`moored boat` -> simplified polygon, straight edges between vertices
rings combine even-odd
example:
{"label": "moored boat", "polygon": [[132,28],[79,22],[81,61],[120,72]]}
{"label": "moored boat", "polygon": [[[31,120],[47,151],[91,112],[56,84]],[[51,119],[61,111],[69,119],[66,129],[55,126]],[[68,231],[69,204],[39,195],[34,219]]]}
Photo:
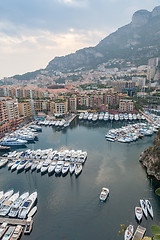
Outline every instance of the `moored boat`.
{"label": "moored boat", "polygon": [[10,217],[17,217],[19,210],[20,207],[23,203],[28,197],[29,196],[29,192],[26,192],[20,196],[12,205],[10,211],[8,215]]}
{"label": "moored boat", "polygon": [[104,187],[103,187],[101,191],[100,195],[99,199],[100,197],[100,201],[105,201],[109,195],[109,189]]}
{"label": "moored boat", "polygon": [[75,165],[75,175],[78,176],[82,171],[82,164],[78,163]]}
{"label": "moored boat", "polygon": [[23,204],[20,208],[18,215],[19,218],[21,218],[25,219],[27,216],[27,215],[35,202],[37,198],[37,192],[35,192],[31,194]]}
{"label": "moored boat", "polygon": [[138,221],[139,222],[142,220],[143,212],[141,207],[135,207],[135,214],[136,218]]}
{"label": "moored boat", "polygon": [[12,195],[12,196],[2,203],[0,210],[0,215],[2,216],[6,216],[10,210],[12,205],[14,202],[15,201],[16,201],[19,196],[19,192],[16,193]]}
{"label": "moored boat", "polygon": [[153,209],[151,204],[149,200],[145,200],[145,203],[147,207],[148,212],[153,219]]}
{"label": "moored boat", "polygon": [[134,226],[133,225],[129,225],[125,231],[124,238],[124,240],[130,240],[132,238],[134,230]]}
{"label": "moored boat", "polygon": [[147,211],[147,207],[144,200],[142,199],[140,199],[140,205],[146,218],[147,218],[147,214],[148,216]]}
{"label": "moored boat", "polygon": [[8,160],[9,159],[5,159],[4,158],[0,159],[0,168],[1,168],[7,164]]}
{"label": "moored boat", "polygon": [[28,218],[35,216],[34,215],[37,211],[37,206],[35,206],[35,208],[34,206],[28,214]]}

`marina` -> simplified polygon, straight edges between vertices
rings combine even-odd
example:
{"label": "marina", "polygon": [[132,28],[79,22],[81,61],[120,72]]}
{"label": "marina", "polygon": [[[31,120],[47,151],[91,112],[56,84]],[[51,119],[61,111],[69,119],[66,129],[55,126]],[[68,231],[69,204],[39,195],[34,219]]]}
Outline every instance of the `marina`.
{"label": "marina", "polygon": [[[30,169],[21,173],[14,171],[12,173],[7,164],[0,169],[0,186],[2,190],[14,188],[16,193],[16,191],[25,192],[25,191],[34,192],[36,189],[38,193],[38,210],[34,217],[34,226],[32,232],[29,237],[30,240],[43,239],[52,239],[53,233],[56,239],[62,239],[65,237],[71,240],[106,238],[107,239],[123,239],[124,235],[117,238],[119,223],[133,223],[135,230],[138,225],[134,215],[134,206],[136,206],[140,199],[149,199],[154,210],[154,223],[158,222],[159,217],[158,206],[159,199],[154,195],[154,189],[158,187],[158,184],[151,181],[151,179],[146,177],[146,173],[139,163],[138,158],[141,151],[152,143],[155,135],[151,135],[149,138],[145,137],[131,144],[126,144],[122,145],[117,142],[114,143],[114,149],[112,143],[105,140],[104,133],[111,128],[119,128],[123,126],[123,121],[116,121],[112,122],[98,121],[94,123],[87,121],[80,121],[76,117],[66,130],[57,131],[49,126],[42,126],[42,132],[38,134],[38,141],[26,143],[26,147],[11,148],[10,155],[8,163],[11,163],[13,158],[17,161],[26,159],[19,156],[24,152],[36,152],[38,157],[40,152],[38,149],[43,150],[44,158],[49,155],[45,154],[45,150],[52,148],[52,151],[61,149],[62,153],[65,150],[78,150],[87,151],[87,160],[84,165],[80,177],[76,178],[74,175],[68,174],[64,176],[54,174],[54,178],[49,176],[49,174],[37,174],[37,171],[31,171],[32,165]],[[99,199],[100,192],[103,186],[107,186],[111,193],[104,204]],[[153,224],[153,220],[149,217],[147,219],[143,217],[142,222],[143,226],[146,227],[146,236],[151,236],[150,226]],[[37,160],[42,162],[46,159],[26,158],[28,161],[33,160],[35,164]],[[22,239],[28,239],[27,235],[23,235]],[[120,201],[121,207],[117,208]],[[55,167],[53,163],[51,170]],[[135,172],[137,177],[135,179]],[[131,167],[133,171],[130,171]]]}

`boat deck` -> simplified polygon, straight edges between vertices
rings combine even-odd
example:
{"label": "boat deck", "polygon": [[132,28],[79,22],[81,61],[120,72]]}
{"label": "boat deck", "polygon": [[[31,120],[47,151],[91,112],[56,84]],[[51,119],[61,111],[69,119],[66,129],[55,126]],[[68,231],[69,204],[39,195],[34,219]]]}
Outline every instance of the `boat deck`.
{"label": "boat deck", "polygon": [[146,228],[143,227],[139,225],[136,230],[132,239],[133,240],[142,239],[146,231]]}

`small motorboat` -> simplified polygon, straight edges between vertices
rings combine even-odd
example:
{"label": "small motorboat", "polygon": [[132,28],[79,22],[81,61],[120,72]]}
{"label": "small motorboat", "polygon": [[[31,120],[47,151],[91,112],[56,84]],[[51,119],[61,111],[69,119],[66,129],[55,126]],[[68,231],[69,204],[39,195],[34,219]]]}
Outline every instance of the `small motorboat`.
{"label": "small motorboat", "polygon": [[148,212],[153,219],[153,209],[151,204],[149,200],[145,200],[145,203],[147,207]]}
{"label": "small motorboat", "polygon": [[0,205],[5,201],[6,201],[10,198],[14,191],[12,190],[7,191],[5,194],[4,193],[0,199]]}
{"label": "small motorboat", "polygon": [[100,195],[100,201],[105,201],[107,198],[109,194],[109,189],[104,187],[103,187],[101,192]]}
{"label": "small motorboat", "polygon": [[11,171],[14,171],[20,163],[22,161],[19,160],[15,162],[11,167]]}
{"label": "small motorboat", "polygon": [[70,163],[69,170],[70,174],[74,174],[73,173],[75,170],[75,163]]}
{"label": "small motorboat", "polygon": [[134,226],[133,225],[129,225],[125,231],[124,236],[124,240],[130,240],[132,238],[134,230]]}
{"label": "small motorboat", "polygon": [[18,164],[17,169],[18,172],[23,170],[26,165],[28,162],[27,160],[23,160]]}
{"label": "small motorboat", "polygon": [[135,214],[136,218],[138,221],[139,222],[142,220],[143,212],[141,207],[135,207]]}
{"label": "small motorboat", "polygon": [[8,159],[0,159],[0,168],[6,165],[8,161]]}
{"label": "small motorboat", "polygon": [[30,160],[25,166],[24,170],[25,168],[25,172],[26,171],[30,169],[33,163],[33,160]]}
{"label": "small motorboat", "polygon": [[78,176],[82,171],[82,164],[78,164],[78,162],[75,166],[75,175]]}
{"label": "small motorboat", "polygon": [[54,171],[56,167],[56,164],[58,164],[54,161],[53,161],[48,168],[48,174],[52,174]]}
{"label": "small motorboat", "polygon": [[69,165],[71,164],[67,163],[64,163],[63,167],[62,168],[62,175],[66,175],[67,174],[69,170]]}
{"label": "small motorboat", "polygon": [[28,218],[35,216],[34,215],[37,211],[37,206],[35,206],[35,208],[34,206],[28,214]]}
{"label": "small motorboat", "polygon": [[142,199],[140,199],[140,205],[146,218],[147,218],[147,214],[148,216],[147,211],[147,207],[144,200]]}
{"label": "small motorboat", "polygon": [[17,199],[19,196],[19,192],[16,193],[12,195],[12,196],[2,203],[0,210],[0,215],[2,216],[6,216],[10,210],[12,205]]}

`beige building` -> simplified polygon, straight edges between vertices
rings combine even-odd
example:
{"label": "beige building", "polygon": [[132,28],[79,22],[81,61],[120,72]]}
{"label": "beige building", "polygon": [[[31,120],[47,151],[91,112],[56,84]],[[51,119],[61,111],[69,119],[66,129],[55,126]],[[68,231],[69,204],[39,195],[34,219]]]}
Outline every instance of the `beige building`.
{"label": "beige building", "polygon": [[134,102],[132,100],[128,99],[121,99],[119,105],[119,111],[122,112],[133,112],[134,108]]}
{"label": "beige building", "polygon": [[18,118],[19,118],[19,112],[18,103],[17,99],[13,99],[11,100],[7,100],[6,103],[6,107],[8,115],[8,119],[11,120]]}
{"label": "beige building", "polygon": [[56,115],[60,115],[67,114],[68,110],[68,105],[67,101],[63,100],[62,102],[62,100],[60,101],[56,100],[58,101],[55,101],[55,113]]}
{"label": "beige building", "polygon": [[27,117],[31,117],[31,107],[30,102],[20,102],[22,103],[18,103],[19,111],[19,115],[22,116]]}

